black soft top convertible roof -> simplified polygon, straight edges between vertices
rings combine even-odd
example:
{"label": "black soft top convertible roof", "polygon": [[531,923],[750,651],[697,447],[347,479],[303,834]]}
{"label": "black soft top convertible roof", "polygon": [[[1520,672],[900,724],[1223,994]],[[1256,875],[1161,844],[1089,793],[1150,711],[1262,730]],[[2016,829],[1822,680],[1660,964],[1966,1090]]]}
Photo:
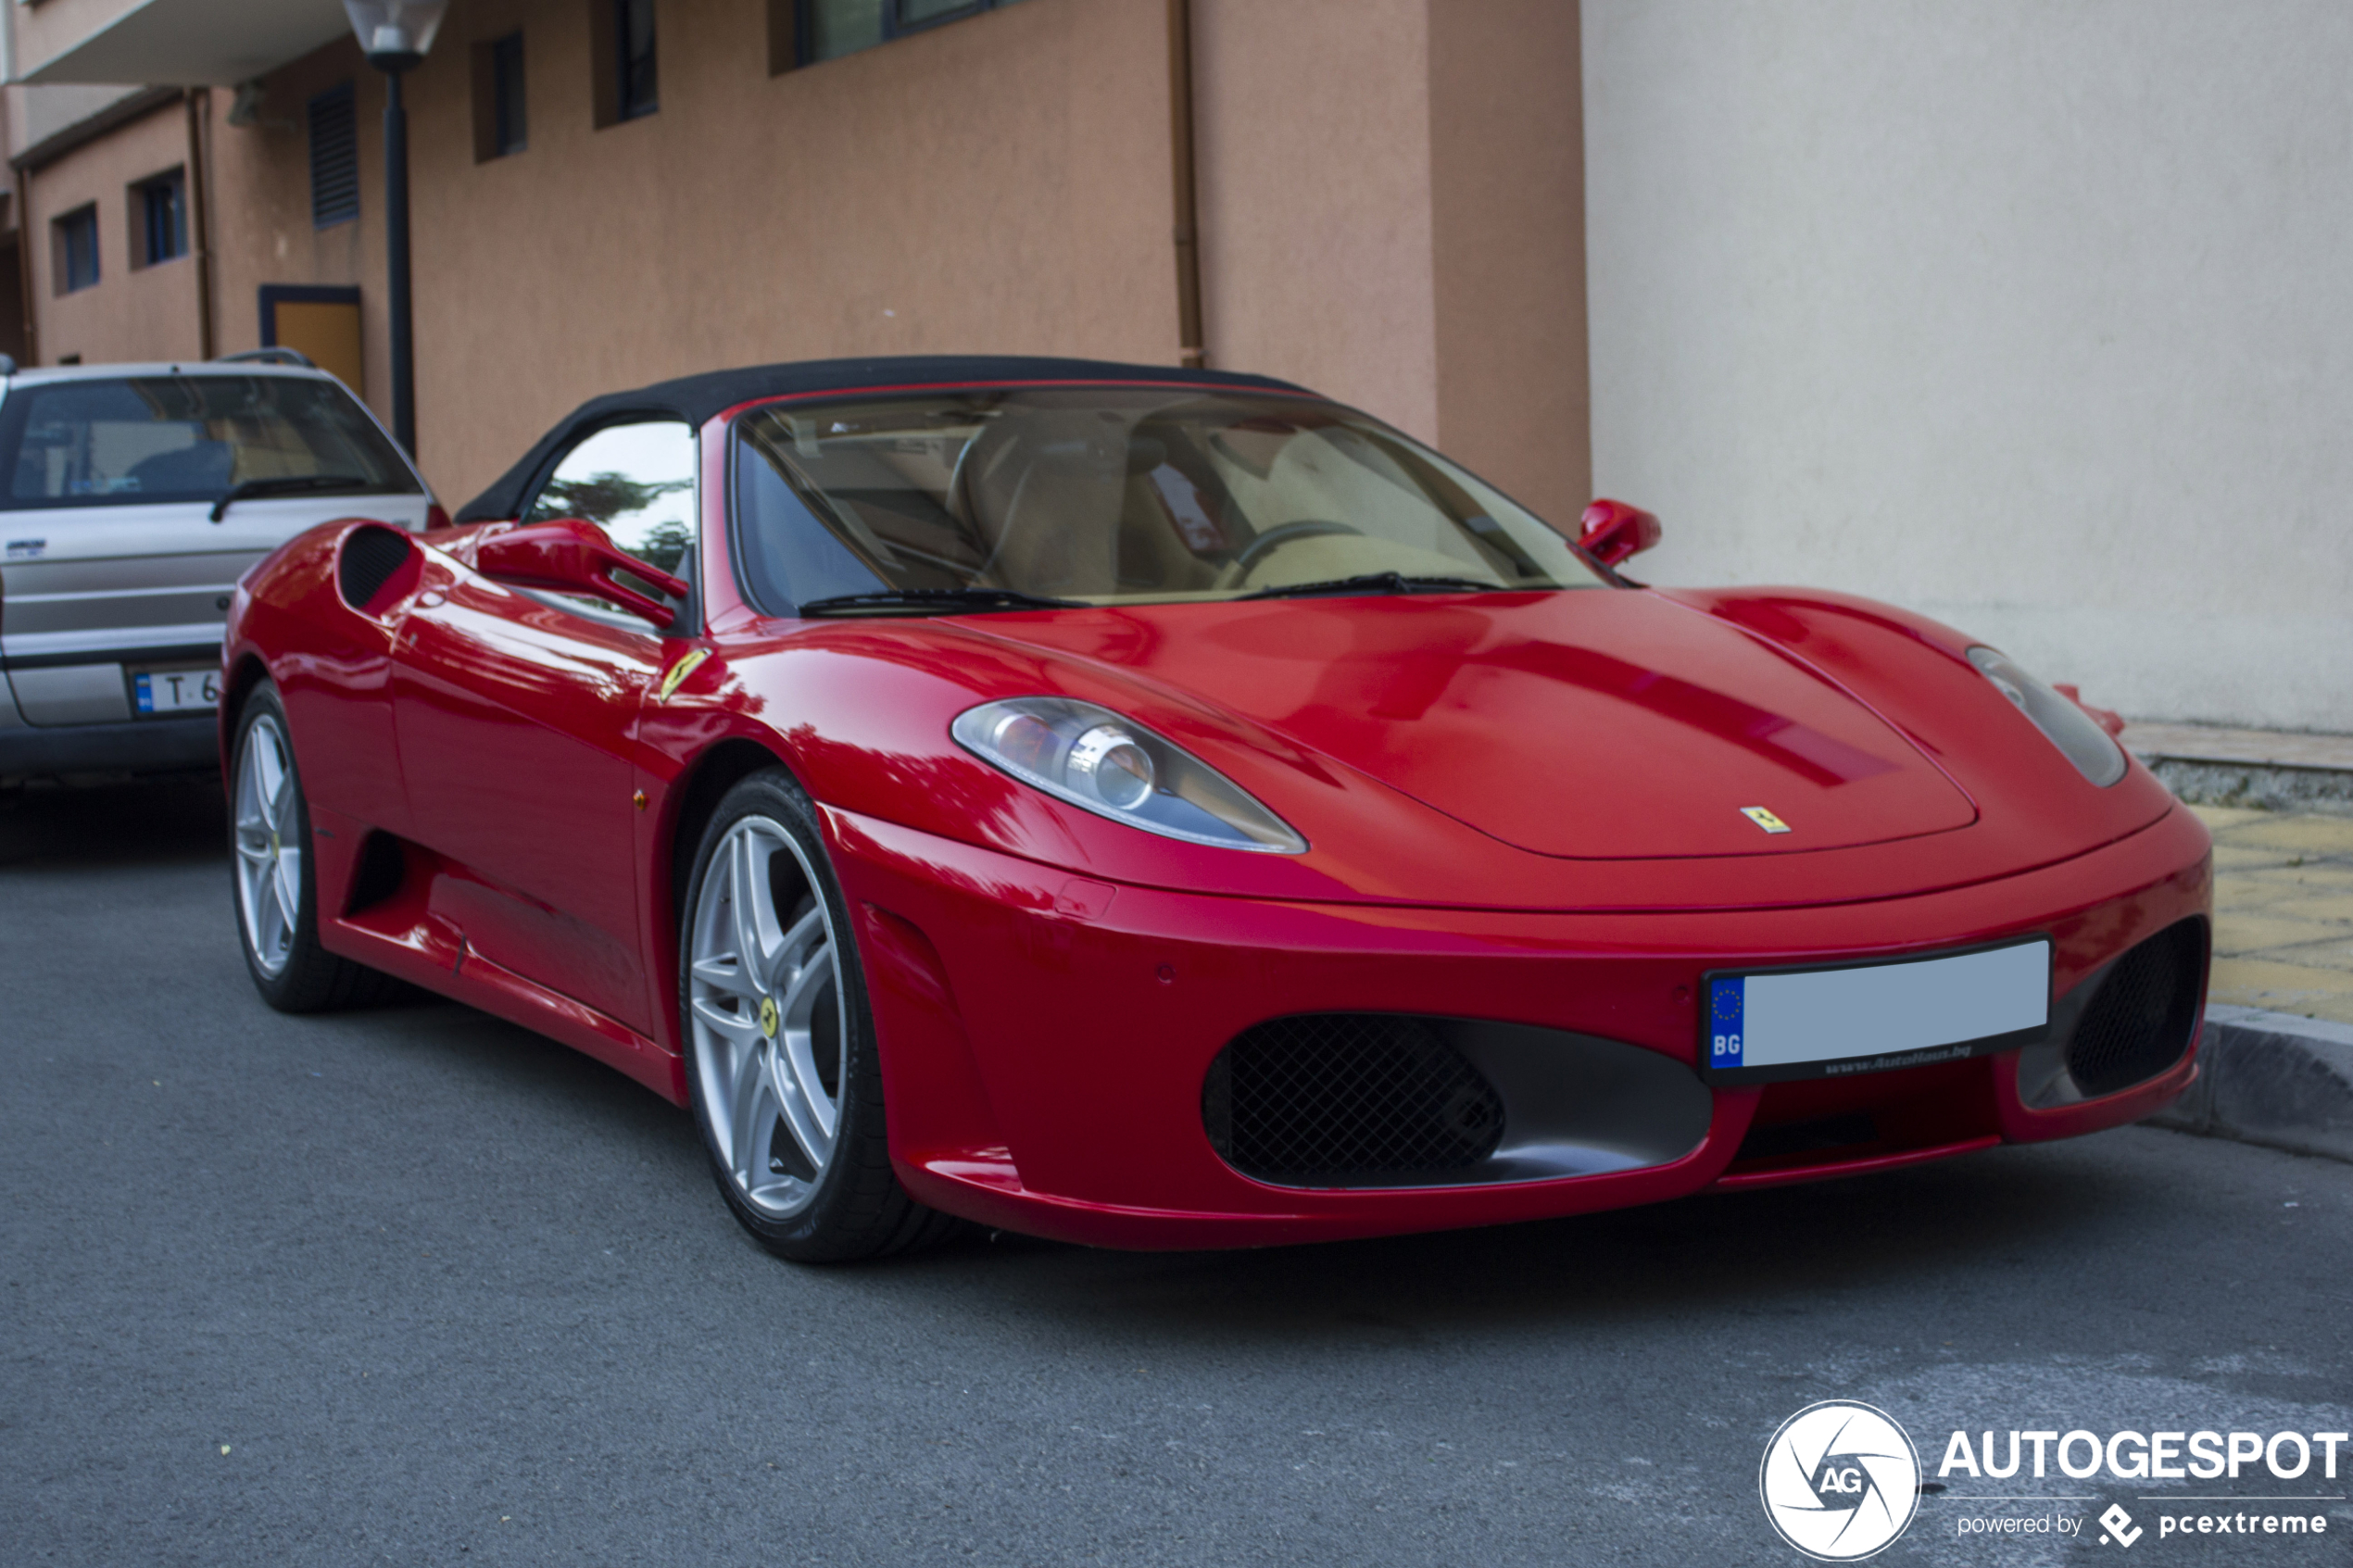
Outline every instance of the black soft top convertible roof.
{"label": "black soft top convertible roof", "polygon": [[1295,393],[1303,389],[1263,376],[1069,358],[967,356],[963,357],[891,357],[790,362],[707,372],[590,399],[556,425],[524,458],[457,513],[460,523],[515,518],[536,482],[560,453],[594,429],[640,416],[678,418],[697,427],[729,408],[758,399],[811,393],[962,383],[1148,381]]}

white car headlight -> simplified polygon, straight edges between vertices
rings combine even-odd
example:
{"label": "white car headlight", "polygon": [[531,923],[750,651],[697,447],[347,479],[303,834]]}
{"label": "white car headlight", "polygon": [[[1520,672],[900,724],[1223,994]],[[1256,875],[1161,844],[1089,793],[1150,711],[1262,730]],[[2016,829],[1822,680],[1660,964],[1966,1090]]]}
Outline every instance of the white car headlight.
{"label": "white car headlight", "polygon": [[1142,725],[1096,705],[1070,698],[1038,696],[995,701],[963,711],[950,725],[953,737],[975,755],[1025,783],[1098,815],[1159,834],[1199,844],[1252,851],[1294,854],[1305,852],[1307,843],[1290,827],[1224,776]]}
{"label": "white car headlight", "polygon": [[2128,769],[2127,757],[2115,740],[2075,703],[2027,673],[1996,650],[1981,645],[1967,649],[1967,659],[1997,689],[2095,785],[2105,787],[2121,780]]}

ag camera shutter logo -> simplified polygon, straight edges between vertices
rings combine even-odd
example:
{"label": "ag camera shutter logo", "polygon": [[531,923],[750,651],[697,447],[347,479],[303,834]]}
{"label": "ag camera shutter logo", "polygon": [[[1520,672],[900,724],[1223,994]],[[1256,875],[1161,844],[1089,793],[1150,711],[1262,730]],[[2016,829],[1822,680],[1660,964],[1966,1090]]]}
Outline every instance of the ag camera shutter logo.
{"label": "ag camera shutter logo", "polygon": [[1826,1562],[1851,1562],[1869,1557],[1900,1537],[1917,1512],[1921,1469],[1918,1453],[1903,1428],[1884,1412],[1865,1404],[1826,1400],[1806,1408],[1785,1421],[1768,1443],[1760,1467],[1759,1492],[1769,1523],[1787,1543],[1808,1557]]}

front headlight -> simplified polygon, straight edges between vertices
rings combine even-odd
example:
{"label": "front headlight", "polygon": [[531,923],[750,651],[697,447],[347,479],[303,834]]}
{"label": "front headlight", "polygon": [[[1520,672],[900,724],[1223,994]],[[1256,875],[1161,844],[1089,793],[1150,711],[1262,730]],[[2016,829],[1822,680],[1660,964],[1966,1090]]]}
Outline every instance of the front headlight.
{"label": "front headlight", "polygon": [[2105,787],[2123,778],[2129,764],[2120,746],[2076,704],[2028,674],[1994,648],[1979,646],[1967,649],[1967,658],[1979,671],[2033,723],[2093,784]]}
{"label": "front headlight", "polygon": [[1145,727],[1097,705],[1068,698],[1039,696],[990,702],[961,713],[950,725],[952,737],[980,759],[1046,793],[1115,822],[1188,842],[1252,851],[1298,854],[1308,847],[1295,831],[1225,777]]}

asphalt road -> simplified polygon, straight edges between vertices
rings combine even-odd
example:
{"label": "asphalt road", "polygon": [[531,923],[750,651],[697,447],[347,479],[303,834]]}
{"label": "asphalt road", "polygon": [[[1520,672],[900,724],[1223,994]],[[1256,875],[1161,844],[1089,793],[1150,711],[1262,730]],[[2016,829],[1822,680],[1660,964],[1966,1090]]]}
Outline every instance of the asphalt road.
{"label": "asphalt road", "polygon": [[[432,1001],[313,1020],[275,1016],[255,997],[235,954],[216,789],[169,785],[0,800],[0,1563],[1350,1564],[1786,1563],[1755,1491],[1762,1448],[1787,1415],[1820,1399],[1862,1399],[1896,1415],[1934,1468],[1952,1428],[2347,1430],[2353,1412],[2353,1168],[2143,1128],[1882,1177],[1477,1233],[1252,1253],[1127,1255],[976,1235],[915,1261],[804,1271],[750,1247],[723,1212],[686,1117],[607,1069],[486,1017]],[[2134,1483],[1970,1483],[1931,1498],[1881,1562],[2030,1563],[2105,1551],[2097,1537],[1959,1537],[1964,1515],[2092,1515],[2115,1499],[2150,1522]],[[2326,1537],[2140,1537],[2133,1561],[2341,1564],[2353,1559],[2353,1504],[2323,1499]],[[2347,1483],[2253,1476],[2189,1490],[2343,1495]],[[1968,1497],[2017,1490],[2095,1495],[2096,1502],[1981,1504]]]}

